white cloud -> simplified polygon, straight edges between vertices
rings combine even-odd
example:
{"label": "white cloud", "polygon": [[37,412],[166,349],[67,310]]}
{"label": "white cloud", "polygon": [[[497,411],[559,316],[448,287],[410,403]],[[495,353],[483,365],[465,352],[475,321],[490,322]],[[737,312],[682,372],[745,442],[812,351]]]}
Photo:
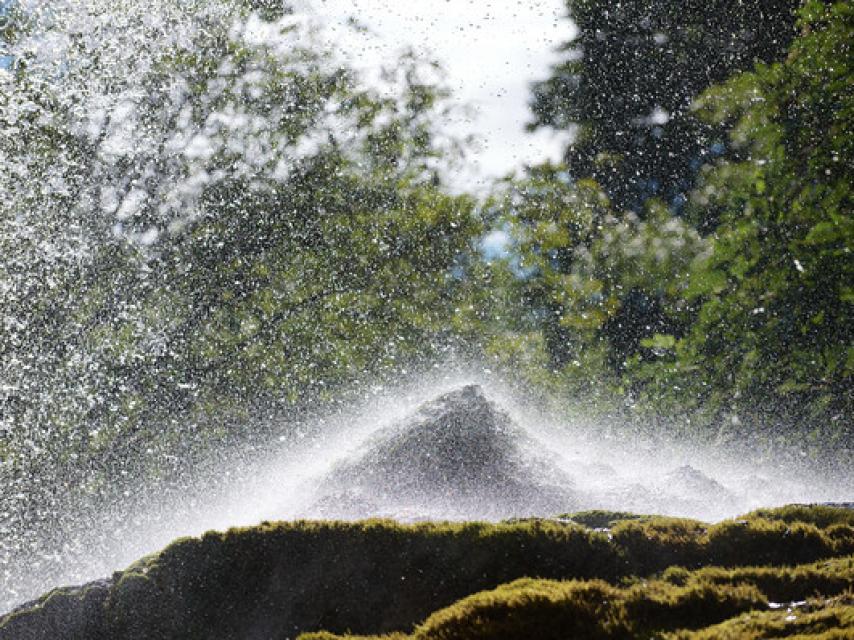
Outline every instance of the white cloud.
{"label": "white cloud", "polygon": [[[548,131],[527,134],[523,127],[531,118],[528,108],[531,82],[547,77],[550,65],[557,60],[556,47],[575,35],[575,27],[565,17],[565,6],[562,0],[542,0],[525,3],[514,0],[453,0],[426,2],[411,0],[314,0],[299,7],[314,13],[326,24],[328,37],[339,42],[349,63],[370,75],[380,64],[393,62],[400,51],[408,46],[441,62],[448,72],[448,82],[458,102],[472,106],[472,114],[451,124],[451,132],[460,135],[473,134],[481,138],[482,144],[470,172],[464,172],[461,187],[469,187],[486,177],[501,176],[526,164],[558,158],[568,138]],[[360,37],[345,25],[351,16],[379,37]]]}

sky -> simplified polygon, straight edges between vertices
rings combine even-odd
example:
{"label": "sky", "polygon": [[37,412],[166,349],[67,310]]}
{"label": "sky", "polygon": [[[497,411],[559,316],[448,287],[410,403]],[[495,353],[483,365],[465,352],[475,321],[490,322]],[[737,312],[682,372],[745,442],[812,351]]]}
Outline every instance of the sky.
{"label": "sky", "polygon": [[[410,46],[443,64],[447,73],[447,83],[458,103],[470,107],[467,114],[460,114],[449,126],[450,132],[463,135],[474,133],[480,141],[478,151],[452,180],[461,188],[474,189],[524,166],[549,159],[558,160],[568,140],[566,133],[540,130],[532,134],[524,132],[524,126],[531,118],[528,106],[531,82],[548,77],[550,67],[558,58],[556,48],[576,33],[561,0],[429,0],[306,0],[305,8],[314,13],[339,37],[348,59],[355,67],[367,68],[395,60],[399,51]],[[350,16],[369,28],[374,35],[362,39],[346,26]]]}

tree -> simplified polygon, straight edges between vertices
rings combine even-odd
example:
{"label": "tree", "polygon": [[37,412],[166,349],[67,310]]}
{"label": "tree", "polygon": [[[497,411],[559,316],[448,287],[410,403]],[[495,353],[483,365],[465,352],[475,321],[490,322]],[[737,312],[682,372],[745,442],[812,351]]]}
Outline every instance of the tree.
{"label": "tree", "polygon": [[714,163],[703,172],[691,206],[718,208],[723,218],[715,233],[712,252],[693,273],[693,295],[701,304],[698,317],[689,334],[676,343],[675,358],[666,368],[665,386],[676,382],[710,412],[764,427],[769,438],[784,435],[815,438],[804,442],[835,443],[843,457],[850,448],[854,418],[854,289],[852,198],[854,143],[854,92],[851,87],[854,10],[850,2],[807,2],[799,14],[799,34],[783,63],[759,66],[703,93],[698,103],[701,116],[713,124],[727,126],[738,158]]}
{"label": "tree", "polygon": [[0,74],[0,414],[0,510],[6,535],[0,537],[0,564],[26,566],[35,561],[48,572],[49,549],[61,549],[81,512],[111,531],[146,507],[142,486],[167,504],[170,491],[186,496],[203,476],[207,495],[216,493],[218,478],[196,472],[202,463],[222,471],[248,450],[266,446],[293,423],[274,419],[286,412],[293,421],[331,399],[393,377],[415,361],[436,357],[447,340],[459,284],[452,270],[480,229],[470,197],[448,195],[441,185],[441,173],[453,160],[453,148],[439,144],[434,132],[445,105],[435,66],[410,56],[400,59],[379,84],[368,84],[334,53],[303,16],[283,9],[281,2],[184,0],[53,0],[26,4],[10,45],[15,65]]}
{"label": "tree", "polygon": [[[531,169],[524,179],[507,182],[486,206],[497,227],[504,229],[509,239],[505,257],[495,260],[487,275],[494,287],[509,291],[499,298],[511,300],[501,312],[504,330],[495,330],[486,351],[511,362],[514,372],[525,371],[529,378],[577,401],[592,401],[608,411],[634,392],[633,382],[625,373],[632,358],[655,359],[659,346],[644,344],[647,338],[685,326],[694,312],[687,300],[688,278],[692,263],[708,251],[707,242],[688,224],[659,203],[650,202],[643,219],[632,212],[615,213],[603,191],[591,179],[571,183],[563,166],[542,166]],[[628,324],[641,315],[633,306],[651,299],[661,304],[657,322],[640,326]],[[647,308],[642,317],[651,317]]]}
{"label": "tree", "polygon": [[[603,346],[597,339],[597,332],[610,313],[609,302],[603,294],[603,283],[595,276],[591,248],[609,211],[607,199],[593,182],[569,185],[562,167],[545,165],[531,169],[525,177],[498,185],[485,207],[485,217],[506,234],[507,246],[504,255],[493,258],[483,272],[475,275],[489,282],[488,300],[482,300],[472,309],[486,314],[468,321],[472,324],[483,323],[480,331],[487,336],[485,352],[515,376],[524,375],[537,386],[565,392],[570,389],[574,395],[600,396],[607,394],[607,372],[602,368]],[[496,307],[496,299],[500,304],[494,320],[487,313]]]}
{"label": "tree", "polygon": [[721,128],[693,117],[691,104],[703,89],[753,65],[756,60],[772,61],[781,57],[794,34],[792,13],[798,0],[764,0],[760,2],[646,0],[632,3],[619,0],[566,0],[569,15],[579,29],[577,37],[563,46],[564,59],[554,67],[549,78],[534,85],[531,106],[534,116],[531,128],[547,126],[574,132],[574,139],[567,148],[565,159],[571,175],[576,179],[590,177],[599,183],[617,210],[630,209],[642,215],[646,199],[656,197],[678,210],[685,201],[700,165],[723,150]]}
{"label": "tree", "polygon": [[67,2],[34,13],[14,44],[15,68],[4,75],[0,106],[0,189],[10,196],[0,203],[4,327],[3,352],[4,456],[59,461],[82,457],[128,466],[139,460],[126,452],[180,446],[210,437],[216,426],[235,426],[222,416],[246,411],[256,402],[306,405],[355,378],[369,379],[408,358],[427,355],[444,340],[456,282],[448,273],[478,228],[469,198],[446,195],[436,175],[451,153],[436,143],[432,132],[443,105],[434,67],[408,56],[387,74],[385,87],[370,87],[327,50],[304,17],[266,2],[161,2],[155,12],[134,2]]}

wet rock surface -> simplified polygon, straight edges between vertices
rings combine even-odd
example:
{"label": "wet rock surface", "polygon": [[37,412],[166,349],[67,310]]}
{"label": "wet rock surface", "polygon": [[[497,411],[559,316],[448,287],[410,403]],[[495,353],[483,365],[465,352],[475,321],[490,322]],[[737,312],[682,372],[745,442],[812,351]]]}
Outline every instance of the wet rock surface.
{"label": "wet rock surface", "polygon": [[433,516],[498,519],[522,515],[549,515],[578,506],[571,478],[545,455],[536,451],[535,445],[507,414],[487,399],[479,386],[469,385],[443,395],[421,406],[407,419],[381,431],[349,459],[339,463],[319,485],[316,491],[317,498],[308,510],[310,514],[339,518],[355,518],[370,514],[416,519]]}
{"label": "wet rock surface", "polygon": [[295,515],[307,518],[361,519],[371,517],[388,517],[400,520],[498,520],[515,517],[546,517],[571,510],[604,509],[678,515],[703,519],[718,519],[761,504],[777,503],[773,485],[767,489],[767,501],[745,500],[745,487],[755,494],[757,480],[735,488],[730,477],[722,482],[692,465],[643,464],[631,459],[628,466],[608,457],[607,450],[594,451],[574,444],[551,445],[518,424],[477,385],[467,385],[444,394],[415,408],[409,416],[379,430],[354,452],[305,484],[303,491],[309,497]]}
{"label": "wet rock surface", "polygon": [[114,585],[114,578],[104,578],[78,586],[58,588],[39,599],[22,604],[4,616],[0,616],[0,640],[45,640],[52,639],[75,640],[91,640],[104,637],[103,630],[105,623],[105,604]]}

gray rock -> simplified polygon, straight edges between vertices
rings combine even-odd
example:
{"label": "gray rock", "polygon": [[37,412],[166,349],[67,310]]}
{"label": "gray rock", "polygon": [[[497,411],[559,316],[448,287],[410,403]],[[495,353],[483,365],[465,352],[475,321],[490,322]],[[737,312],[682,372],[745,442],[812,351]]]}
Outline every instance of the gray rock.
{"label": "gray rock", "polygon": [[381,431],[355,456],[339,464],[319,485],[315,502],[307,513],[326,517],[351,518],[385,516],[407,519],[425,518],[437,513],[468,518],[500,519],[517,516],[550,515],[575,508],[577,501],[570,478],[542,453],[535,453],[533,443],[508,415],[487,399],[479,386],[471,385],[453,391],[423,405],[410,417]]}
{"label": "gray rock", "polygon": [[66,587],[56,589],[37,600],[22,604],[4,616],[0,616],[0,640],[92,640],[104,637],[103,633],[104,617],[104,604],[113,586],[113,578],[104,578],[80,586]]}

